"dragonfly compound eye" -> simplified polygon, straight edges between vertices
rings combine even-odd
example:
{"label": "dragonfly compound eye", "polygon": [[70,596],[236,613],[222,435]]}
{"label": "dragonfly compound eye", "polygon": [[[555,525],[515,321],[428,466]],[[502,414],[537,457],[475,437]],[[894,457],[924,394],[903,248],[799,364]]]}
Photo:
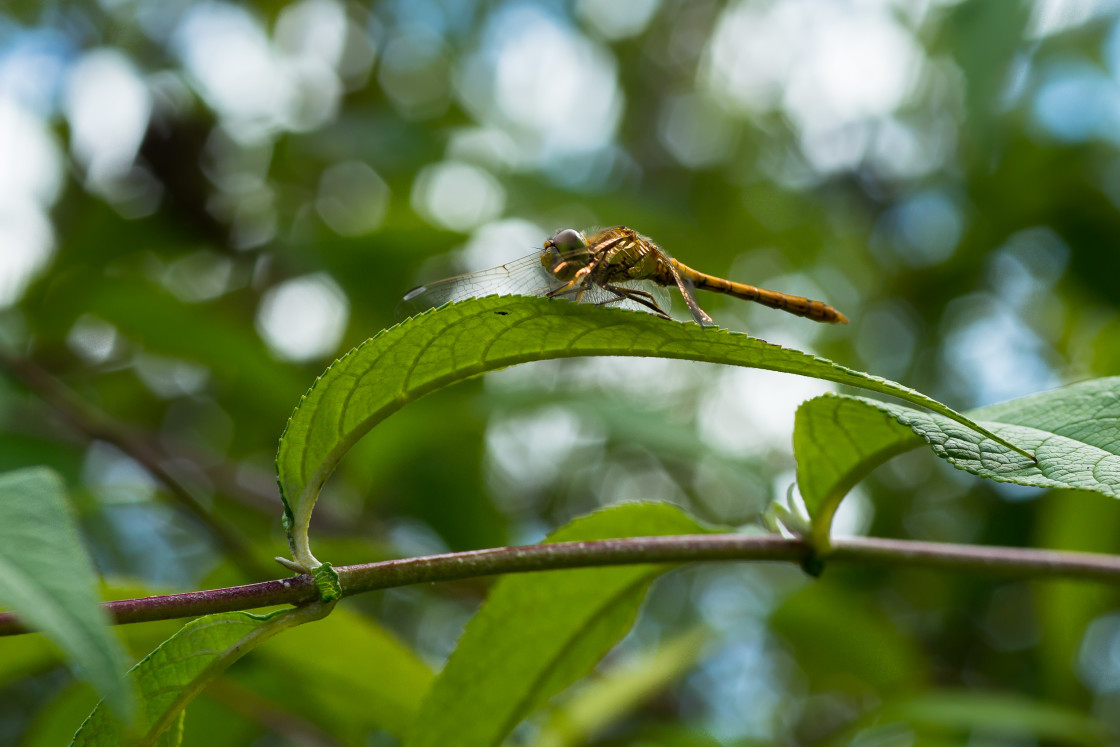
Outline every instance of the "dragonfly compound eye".
{"label": "dragonfly compound eye", "polygon": [[553,248],[560,252],[569,251],[582,248],[586,246],[586,240],[580,232],[574,229],[566,229],[559,232],[548,241],[545,245],[546,247]]}

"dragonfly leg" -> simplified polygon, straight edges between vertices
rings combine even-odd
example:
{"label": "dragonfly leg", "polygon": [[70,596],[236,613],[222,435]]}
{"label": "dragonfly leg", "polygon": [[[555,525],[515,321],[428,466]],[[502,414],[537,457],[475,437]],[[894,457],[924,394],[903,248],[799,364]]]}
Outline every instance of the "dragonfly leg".
{"label": "dragonfly leg", "polygon": [[653,295],[649,292],[636,289],[625,288],[605,283],[602,287],[607,290],[616,294],[618,298],[604,303],[612,303],[626,299],[631,300],[644,306],[650,309],[659,316],[666,319],[670,319],[669,315],[659,307]]}
{"label": "dragonfly leg", "polygon": [[546,295],[547,298],[560,298],[570,296],[577,296],[576,301],[586,290],[586,284],[573,281],[570,282],[561,287],[548,292]]}
{"label": "dragonfly leg", "polygon": [[[571,260],[565,260],[550,268],[550,272],[557,277],[562,277],[567,274],[570,269],[575,266],[575,262]],[[580,269],[582,269],[585,265],[581,265],[575,269],[574,275],[578,275]]]}
{"label": "dragonfly leg", "polygon": [[554,298],[572,295],[576,295],[576,302],[587,289],[589,282],[587,279],[593,267],[590,264],[579,269],[575,274],[573,278],[560,287],[551,291],[546,294],[548,298]]}
{"label": "dragonfly leg", "polygon": [[703,327],[717,326],[711,318],[699,305],[695,299],[693,291],[694,285],[691,279],[679,269],[677,261],[670,258],[668,262],[668,266],[673,278],[695,321]]}

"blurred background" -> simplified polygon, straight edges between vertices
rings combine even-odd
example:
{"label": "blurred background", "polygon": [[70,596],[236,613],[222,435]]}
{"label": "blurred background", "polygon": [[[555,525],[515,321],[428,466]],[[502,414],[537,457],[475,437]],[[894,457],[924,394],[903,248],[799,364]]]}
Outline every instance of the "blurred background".
{"label": "blurred background", "polygon": [[[925,0],[666,0],[189,2],[185,0],[54,1],[0,4],[0,470],[45,463],[66,475],[91,549],[115,596],[213,587],[280,575],[270,557],[286,553],[272,463],[278,436],[299,397],[332,359],[391,324],[398,299],[415,284],[520,258],[559,229],[629,224],[696,269],[829,302],[853,320],[832,328],[707,293],[699,300],[718,323],[905,383],[961,410],[1120,370],[1120,4],[1112,0],[967,1]],[[629,744],[1095,744],[1120,740],[1120,596],[1105,587],[1055,582],[1021,583],[908,570],[831,567],[815,582],[793,567],[720,564],[677,570],[657,582],[636,627],[594,678],[556,699],[561,710],[606,690],[617,695],[596,723],[567,738],[540,716],[518,730],[517,742]],[[393,416],[355,447],[325,491],[313,524],[316,554],[337,564],[533,541],[575,516],[624,500],[673,501],[708,523],[745,526],[794,482],[790,438],[796,405],[829,385],[765,372],[659,360],[591,359],[528,364],[439,392]],[[836,531],[925,540],[1118,551],[1120,509],[1105,497],[984,483],[917,451],[886,464],[844,504]],[[319,638],[303,638],[307,660],[293,664],[269,645],[237,666],[187,712],[186,744],[395,744],[403,725],[353,696],[378,672],[355,641],[345,662]],[[94,702],[40,639],[0,639],[0,744],[60,744]],[[355,640],[392,631],[405,655],[438,670],[489,583],[398,589],[345,602]],[[119,629],[137,658],[178,626],[161,622]],[[274,684],[286,665],[323,698],[298,698]],[[636,670],[643,687],[618,688]]]}

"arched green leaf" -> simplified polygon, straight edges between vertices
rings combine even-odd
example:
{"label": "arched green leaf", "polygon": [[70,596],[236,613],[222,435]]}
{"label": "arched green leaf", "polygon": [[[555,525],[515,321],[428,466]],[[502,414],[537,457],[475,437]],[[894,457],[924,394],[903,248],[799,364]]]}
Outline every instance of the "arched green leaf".
{"label": "arched green leaf", "polygon": [[1036,458],[1030,461],[1004,445],[937,413],[923,412],[901,405],[842,395],[825,395],[803,402],[795,418],[794,442],[798,468],[798,485],[812,519],[814,539],[818,547],[825,548],[832,517],[847,491],[887,458],[925,443],[957,468],[988,479],[1036,487],[1057,487],[1088,490],[1120,499],[1120,377],[1093,380],[972,411],[968,414],[993,434],[1031,450]]}
{"label": "arched green leaf", "polygon": [[128,676],[140,699],[138,724],[130,728],[99,703],[74,736],[72,747],[107,747],[125,744],[137,746],[175,744],[181,739],[183,710],[199,692],[245,654],[282,631],[322,617],[330,612],[330,606],[318,603],[304,607],[281,610],[263,616],[242,611],[209,615],[189,622],[131,669]]}
{"label": "arched green leaf", "polygon": [[33,467],[0,475],[0,606],[17,612],[29,627],[41,632],[60,648],[81,677],[91,684],[119,715],[129,718],[133,710],[132,698],[121,677],[126,666],[124,653],[109,627],[109,619],[98,603],[97,582],[92,563],[81,540],[62,478],[50,468]]}
{"label": "arched green leaf", "polygon": [[674,358],[761,368],[823,379],[897,397],[939,413],[1014,451],[1018,448],[944,405],[912,389],[796,350],[788,349],[742,334],[661,319],[648,314],[520,296],[476,298],[427,312],[384,331],[343,356],[322,374],[295,409],[281,438],[277,459],[278,479],[285,506],[285,524],[296,565],[309,570],[319,564],[311,552],[306,531],[319,490],[348,449],[370,429],[403,406],[435,390],[473,376],[524,362],[579,356],[632,356]]}

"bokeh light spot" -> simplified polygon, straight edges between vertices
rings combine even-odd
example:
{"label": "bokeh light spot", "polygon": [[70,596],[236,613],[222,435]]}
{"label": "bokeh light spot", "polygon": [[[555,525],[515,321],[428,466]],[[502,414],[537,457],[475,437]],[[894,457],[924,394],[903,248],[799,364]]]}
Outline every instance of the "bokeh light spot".
{"label": "bokeh light spot", "polygon": [[586,38],[564,21],[539,6],[514,2],[490,16],[477,53],[466,60],[457,77],[457,90],[466,107],[482,122],[508,128],[526,151],[526,159],[545,167],[574,154],[597,152],[607,146],[613,138],[622,113],[622,97],[617,78],[617,63],[608,49]]}
{"label": "bokeh light spot", "polygon": [[98,49],[84,55],[71,70],[65,91],[65,109],[71,132],[71,147],[77,160],[85,166],[89,182],[103,188],[130,169],[146,132],[152,107],[151,97],[144,82],[130,60],[120,51],[113,49]]}
{"label": "bokeh light spot", "polygon": [[120,336],[113,325],[88,314],[82,314],[75,323],[66,337],[67,346],[88,363],[92,365],[102,364],[114,357],[120,348]]}
{"label": "bokeh light spot", "polygon": [[635,36],[643,32],[661,6],[661,0],[577,0],[575,7],[576,14],[592,26],[604,37],[611,40],[618,40]]}
{"label": "bokeh light spot", "polygon": [[257,316],[257,329],[273,354],[282,359],[299,362],[321,359],[330,355],[336,351],[344,333],[349,314],[349,302],[342,290],[328,274],[320,273],[295,278],[282,282],[264,294]]}
{"label": "bokeh light spot", "polygon": [[319,193],[316,204],[319,214],[331,229],[344,236],[354,236],[369,233],[378,229],[384,220],[388,210],[390,191],[384,180],[368,165],[357,161],[351,161],[333,165],[325,170],[320,180]]}
{"label": "bokeh light spot", "polygon": [[441,38],[435,34],[419,31],[414,31],[393,37],[385,47],[377,77],[378,81],[390,100],[405,118],[416,120],[437,116],[445,111],[450,101],[450,61]]}
{"label": "bokeh light spot", "polygon": [[412,201],[414,209],[433,224],[452,230],[467,231],[498,216],[504,208],[506,196],[502,185],[487,170],[462,162],[447,161],[424,168],[418,175],[413,187]]}
{"label": "bokeh light spot", "polygon": [[7,209],[19,203],[36,203],[41,206],[48,206],[56,200],[62,184],[62,161],[56,141],[42,120],[12,100],[0,95],[0,193],[0,205]]}
{"label": "bokeh light spot", "polygon": [[944,262],[952,256],[960,240],[964,227],[964,218],[961,210],[951,198],[941,191],[930,190],[916,194],[903,202],[884,218],[886,233],[893,251],[912,267],[928,267]]}
{"label": "bokeh light spot", "polygon": [[54,254],[54,234],[52,226],[46,215],[31,205],[0,207],[0,309],[16,303],[23,295],[29,283],[47,266]]}
{"label": "bokeh light spot", "polygon": [[1117,130],[1120,125],[1120,86],[1096,67],[1086,64],[1063,64],[1049,70],[1033,102],[1032,112],[1035,120],[1047,134],[1062,142],[1081,142],[1100,136],[1120,140]]}
{"label": "bokeh light spot", "polygon": [[[811,161],[820,156],[819,171],[830,171],[857,165],[867,141],[858,140],[851,127],[890,115],[910,97],[925,67],[925,56],[915,37],[894,14],[889,3],[823,2],[816,0],[788,0],[784,2],[741,2],[723,12],[706,50],[702,75],[710,92],[756,117],[778,110],[788,116],[801,137],[802,146]],[[846,137],[837,141],[837,131],[847,128]]]}
{"label": "bokeh light spot", "polygon": [[485,269],[497,266],[531,253],[542,246],[544,242],[551,234],[536,224],[522,219],[511,218],[485,224],[475,231],[464,248],[462,254],[463,271],[467,272]]}
{"label": "bokeh light spot", "polygon": [[669,98],[662,112],[658,130],[659,137],[666,148],[680,163],[691,168],[701,168],[721,161],[728,155],[735,141],[735,127],[723,110],[706,97],[696,94],[685,94]]}

